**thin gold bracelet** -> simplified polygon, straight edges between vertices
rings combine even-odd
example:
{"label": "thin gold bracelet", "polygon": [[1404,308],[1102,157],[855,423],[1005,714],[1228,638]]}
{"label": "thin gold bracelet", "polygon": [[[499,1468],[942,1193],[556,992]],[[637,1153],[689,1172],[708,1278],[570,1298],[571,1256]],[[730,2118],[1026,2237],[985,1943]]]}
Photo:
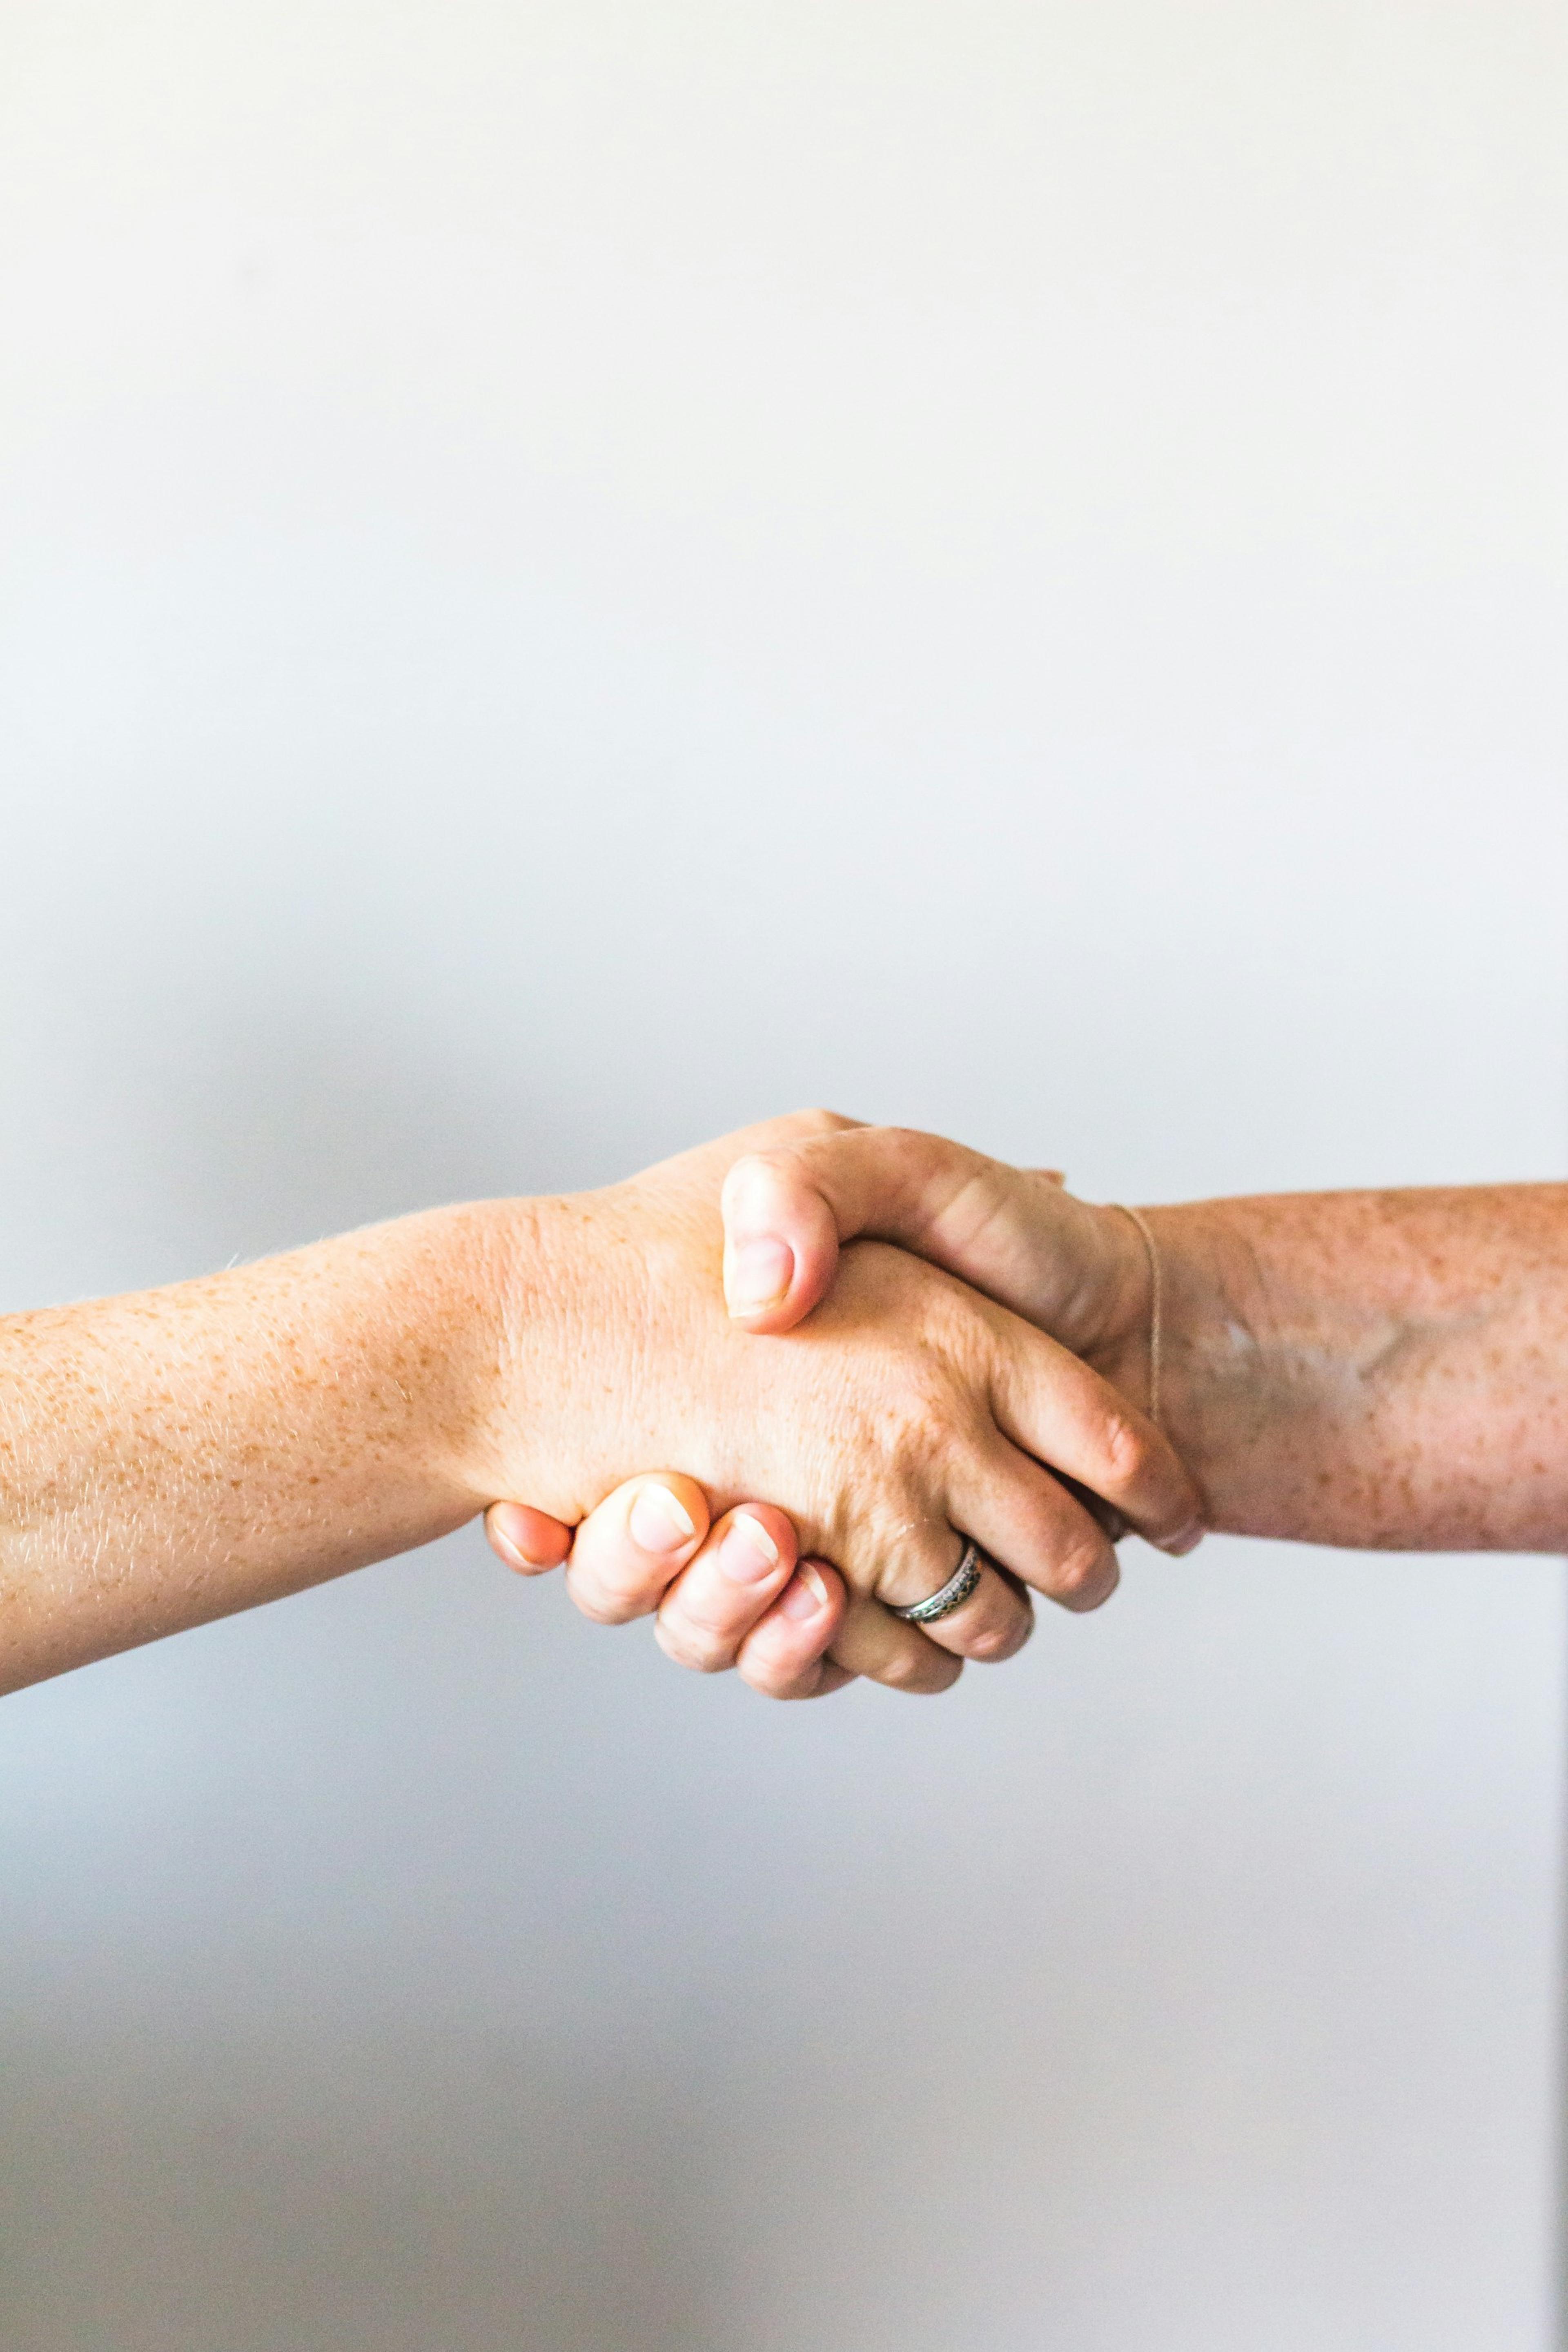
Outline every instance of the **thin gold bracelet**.
{"label": "thin gold bracelet", "polygon": [[1150,1420],[1160,1427],[1162,1339],[1163,1335],[1163,1276],[1160,1257],[1151,1228],[1142,1212],[1121,1202],[1115,1204],[1133,1223],[1142,1238],[1149,1262],[1151,1281],[1150,1357],[1147,1412]]}

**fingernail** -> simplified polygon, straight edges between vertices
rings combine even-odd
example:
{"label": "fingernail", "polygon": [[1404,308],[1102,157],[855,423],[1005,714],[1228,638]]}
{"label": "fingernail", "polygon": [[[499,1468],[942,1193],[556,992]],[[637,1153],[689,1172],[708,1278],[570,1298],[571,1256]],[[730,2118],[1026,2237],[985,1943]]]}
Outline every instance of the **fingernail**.
{"label": "fingernail", "polygon": [[829,1595],[825,1582],[816,1569],[809,1563],[801,1563],[785,1591],[779,1604],[784,1615],[800,1622],[816,1614],[828,1602]]}
{"label": "fingernail", "polygon": [[640,1488],[628,1513],[628,1528],[633,1539],[641,1549],[655,1554],[668,1553],[689,1542],[697,1531],[693,1521],[678,1498],[668,1487],[655,1484]]}
{"label": "fingernail", "polygon": [[795,1266],[792,1249],[776,1238],[763,1237],[734,1244],[725,1268],[725,1288],[729,1312],[732,1318],[755,1313],[780,1304],[788,1293]]}
{"label": "fingernail", "polygon": [[523,1572],[539,1573],[552,1565],[549,1561],[533,1558],[519,1541],[508,1524],[511,1507],[494,1506],[487,1516],[487,1531],[492,1544],[508,1564]]}
{"label": "fingernail", "polygon": [[779,1549],[765,1527],[749,1513],[736,1514],[718,1550],[718,1562],[722,1571],[730,1580],[744,1584],[763,1580],[778,1564]]}
{"label": "fingernail", "polygon": [[1165,1543],[1163,1548],[1171,1557],[1185,1557],[1194,1550],[1203,1541],[1205,1530],[1202,1521],[1194,1521],[1175,1538]]}

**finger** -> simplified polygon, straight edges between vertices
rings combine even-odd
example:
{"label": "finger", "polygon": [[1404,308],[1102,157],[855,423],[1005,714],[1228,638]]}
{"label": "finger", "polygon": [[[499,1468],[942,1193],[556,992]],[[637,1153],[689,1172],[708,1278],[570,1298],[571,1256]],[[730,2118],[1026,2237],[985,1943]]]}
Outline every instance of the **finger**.
{"label": "finger", "polygon": [[869,1593],[851,1595],[843,1623],[832,1644],[831,1658],[849,1672],[911,1695],[933,1695],[950,1688],[963,1671],[962,1658],[932,1643],[922,1631],[896,1618]]}
{"label": "finger", "polygon": [[485,1532],[494,1552],[509,1567],[520,1574],[535,1575],[558,1568],[567,1558],[574,1540],[573,1528],[527,1506],[508,1502],[499,1502],[489,1507],[485,1515]]}
{"label": "finger", "polygon": [[1064,1192],[1059,1171],[1019,1171],[942,1138],[904,1129],[861,1126],[742,1156],[729,1170],[721,1196],[725,1232],[724,1286],[731,1317],[753,1332],[782,1332],[796,1325],[830,1288],[841,1244],[858,1237],[879,1238],[907,1247],[1020,1312],[1054,1324],[1075,1307],[1087,1330],[1087,1308],[1122,1271],[1127,1243],[1103,1215]]}
{"label": "finger", "polygon": [[[1089,1510],[1047,1471],[996,1433],[954,1468],[948,1504],[955,1518],[993,1559],[1041,1594],[1076,1612],[1094,1609],[1109,1598],[1119,1581],[1119,1562],[1109,1535]],[[940,1622],[926,1628],[934,1639],[942,1630]]]}
{"label": "finger", "polygon": [[832,1567],[821,1560],[803,1560],[786,1587],[739,1647],[736,1664],[740,1676],[761,1694],[784,1700],[826,1696],[856,1679],[852,1672],[826,1654],[844,1619],[847,1599],[843,1580]]}
{"label": "finger", "polygon": [[716,1521],[705,1543],[665,1592],[658,1612],[656,1636],[663,1651],[678,1664],[706,1674],[732,1667],[741,1643],[787,1586],[795,1570],[797,1548],[795,1528],[786,1514],[772,1507],[746,1504]]}
{"label": "finger", "polygon": [[1051,1338],[1016,1317],[1008,1316],[997,1322],[999,1346],[991,1378],[991,1402],[997,1426],[1025,1452],[1080,1484],[1110,1506],[1150,1541],[1177,1554],[1192,1549],[1203,1533],[1201,1497],[1192,1479],[1161,1430],[1110,1383]]}
{"label": "finger", "polygon": [[[1028,1608],[989,1562],[984,1564],[972,1601],[930,1627],[918,1627],[889,1613],[892,1608],[925,1601],[949,1583],[965,1543],[941,1507],[926,1514],[903,1519],[893,1549],[880,1558],[868,1548],[858,1547],[850,1566],[853,1582],[846,1627],[833,1644],[833,1656],[856,1673],[892,1687],[924,1693],[946,1689],[955,1678],[965,1655],[1003,1656],[1020,1646],[1029,1629]],[[978,1484],[982,1474],[976,1471],[969,1483]]]}
{"label": "finger", "polygon": [[578,1528],[567,1570],[567,1584],[576,1606],[597,1622],[617,1623],[647,1614],[657,1608],[669,1584],[694,1555],[709,1531],[710,1515],[706,1496],[699,1483],[678,1473],[661,1473],[635,1478],[612,1493]]}
{"label": "finger", "polygon": [[[999,1663],[1016,1654],[1026,1644],[1034,1629],[1033,1607],[1026,1591],[1016,1580],[1002,1573],[994,1559],[983,1558],[978,1563],[978,1580],[966,1599],[940,1618],[923,1622],[920,1628],[928,1640],[959,1656],[978,1663]],[[954,1534],[952,1538],[955,1568],[964,1550],[967,1538]],[[925,1594],[900,1595],[898,1606],[928,1597],[942,1588],[935,1585]]]}

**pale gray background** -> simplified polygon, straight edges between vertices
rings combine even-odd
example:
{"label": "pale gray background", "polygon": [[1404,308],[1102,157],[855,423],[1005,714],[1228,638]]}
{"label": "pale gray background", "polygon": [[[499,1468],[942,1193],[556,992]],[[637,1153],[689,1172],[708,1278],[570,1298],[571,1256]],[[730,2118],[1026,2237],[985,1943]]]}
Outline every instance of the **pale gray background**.
{"label": "pale gray background", "polygon": [[[1531,4],[925,5],[0,5],[1,1295],[11,1307],[168,1278],[444,1196],[592,1183],[752,1116],[809,1099],[951,1129],[1110,1194],[1560,1173],[1568,1139],[1568,19]],[[1371,1560],[1218,1541],[1184,1567],[1132,1549],[1118,1601],[931,1706],[858,1689],[820,1708],[773,1709],[505,1577],[471,1531],[424,1555],[8,1701],[0,1714],[0,2337],[25,2352],[1543,2352],[1551,2337],[1564,1624],[1556,1563]]]}

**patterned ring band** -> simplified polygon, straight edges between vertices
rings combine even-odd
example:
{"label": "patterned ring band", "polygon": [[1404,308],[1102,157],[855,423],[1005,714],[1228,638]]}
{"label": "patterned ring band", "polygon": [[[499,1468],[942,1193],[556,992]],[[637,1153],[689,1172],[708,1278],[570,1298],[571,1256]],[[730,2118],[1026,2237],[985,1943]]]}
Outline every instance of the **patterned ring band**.
{"label": "patterned ring band", "polygon": [[961,1559],[952,1577],[938,1591],[917,1604],[891,1608],[890,1613],[905,1622],[919,1625],[930,1624],[952,1613],[971,1597],[980,1580],[983,1556],[973,1538],[966,1540]]}

